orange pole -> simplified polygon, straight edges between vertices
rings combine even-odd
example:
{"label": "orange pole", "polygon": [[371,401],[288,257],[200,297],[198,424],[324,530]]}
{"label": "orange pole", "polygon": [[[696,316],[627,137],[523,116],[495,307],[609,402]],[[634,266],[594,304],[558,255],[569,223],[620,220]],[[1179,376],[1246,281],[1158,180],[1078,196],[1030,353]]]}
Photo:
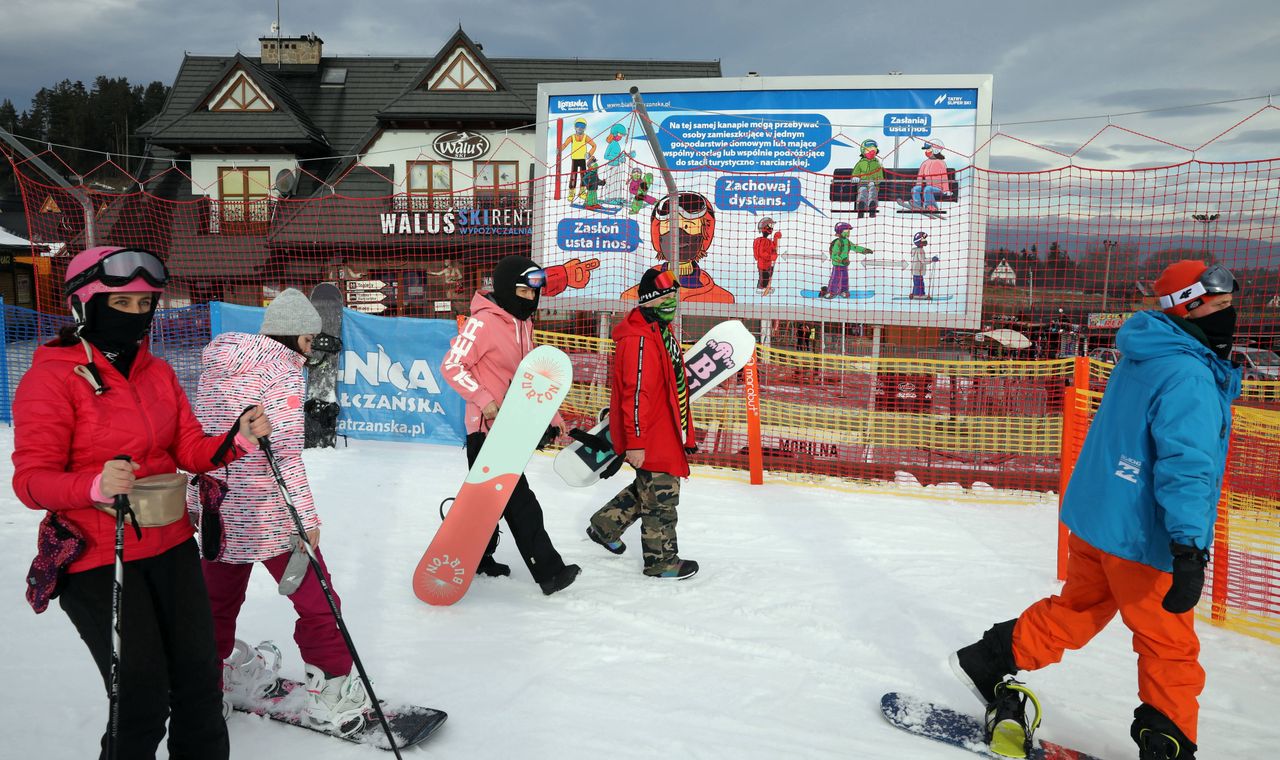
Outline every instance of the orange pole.
{"label": "orange pole", "polygon": [[1226,621],[1230,573],[1230,559],[1231,551],[1229,537],[1227,506],[1226,477],[1224,479],[1224,488],[1218,506],[1218,511],[1214,534],[1214,544],[1212,559],[1211,620],[1220,623]]}
{"label": "orange pole", "polygon": [[753,351],[752,357],[743,370],[744,374],[749,458],[750,485],[763,485],[763,465],[760,411],[760,397],[757,367],[757,354]]}
{"label": "orange pole", "polygon": [[[1089,390],[1090,370],[1090,360],[1086,357],[1076,357],[1073,363],[1072,383],[1064,390],[1062,428],[1060,447],[1059,512],[1079,453],[1078,441],[1082,442],[1088,427],[1083,411],[1079,409],[1080,392]],[[1069,530],[1059,519],[1058,527],[1057,576],[1059,580],[1065,580],[1069,552],[1068,548]]]}

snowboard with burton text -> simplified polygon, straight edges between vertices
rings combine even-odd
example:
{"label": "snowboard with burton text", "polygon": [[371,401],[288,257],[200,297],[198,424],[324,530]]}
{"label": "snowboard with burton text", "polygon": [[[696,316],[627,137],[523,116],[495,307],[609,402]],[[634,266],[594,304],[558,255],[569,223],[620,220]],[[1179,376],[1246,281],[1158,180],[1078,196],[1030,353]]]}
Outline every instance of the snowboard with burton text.
{"label": "snowboard with burton text", "polygon": [[475,571],[509,499],[532,455],[570,389],[573,373],[569,357],[557,348],[543,345],[535,348],[521,361],[480,451],[444,520],[413,573],[413,589],[418,598],[431,605],[450,605],[462,598],[474,577]]}

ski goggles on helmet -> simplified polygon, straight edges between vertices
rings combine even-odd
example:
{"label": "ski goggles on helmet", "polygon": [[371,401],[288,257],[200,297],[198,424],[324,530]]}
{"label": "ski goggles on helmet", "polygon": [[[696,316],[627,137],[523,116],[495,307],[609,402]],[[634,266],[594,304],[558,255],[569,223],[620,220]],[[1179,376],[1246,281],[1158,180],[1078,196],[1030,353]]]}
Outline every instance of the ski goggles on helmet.
{"label": "ski goggles on helmet", "polygon": [[1221,264],[1215,264],[1205,269],[1198,281],[1171,294],[1158,296],[1161,309],[1170,309],[1186,303],[1188,309],[1194,309],[1201,305],[1200,300],[1207,295],[1224,294],[1236,292],[1240,289],[1240,285],[1229,270]]}
{"label": "ski goggles on helmet", "polygon": [[[691,220],[699,219],[709,214],[709,207],[705,198],[697,193],[680,193],[677,208],[681,218]],[[659,220],[666,220],[670,213],[670,196],[659,201],[654,211],[655,218]]]}
{"label": "ski goggles on helmet", "polygon": [[90,283],[101,283],[113,288],[126,286],[140,277],[155,287],[160,288],[164,287],[168,278],[167,268],[156,256],[146,251],[123,249],[109,254],[67,281],[65,287],[66,293],[75,293]]}
{"label": "ski goggles on helmet", "polygon": [[517,285],[523,285],[535,289],[541,289],[546,283],[547,279],[546,270],[539,268],[532,268],[520,274],[517,278]]}

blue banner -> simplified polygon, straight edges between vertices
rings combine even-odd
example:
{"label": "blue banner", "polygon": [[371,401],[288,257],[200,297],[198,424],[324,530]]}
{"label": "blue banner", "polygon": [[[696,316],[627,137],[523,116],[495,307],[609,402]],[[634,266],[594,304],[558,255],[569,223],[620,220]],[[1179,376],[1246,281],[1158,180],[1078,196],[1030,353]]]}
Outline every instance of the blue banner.
{"label": "blue banner", "polygon": [[[464,402],[437,374],[452,338],[458,333],[455,321],[372,316],[344,308],[342,332],[343,350],[338,377],[337,393],[341,409],[337,432],[358,439],[426,442],[460,445],[465,441]],[[263,308],[211,303],[211,333],[234,331],[256,333],[261,325]]]}

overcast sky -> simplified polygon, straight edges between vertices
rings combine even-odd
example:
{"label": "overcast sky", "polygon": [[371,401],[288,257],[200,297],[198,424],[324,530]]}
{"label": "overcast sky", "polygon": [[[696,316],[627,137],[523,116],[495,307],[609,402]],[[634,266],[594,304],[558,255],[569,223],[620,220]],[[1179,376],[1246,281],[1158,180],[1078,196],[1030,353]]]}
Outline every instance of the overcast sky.
{"label": "overcast sky", "polygon": [[[995,120],[1008,133],[1070,153],[1108,123],[1104,118],[1017,126],[1010,122],[1106,114],[1274,94],[1280,107],[1280,5],[1274,0],[1172,0],[1143,2],[1119,0],[975,0],[971,2],[824,0],[789,2],[746,0],[649,0],[645,3],[574,0],[376,0],[281,0],[284,35],[314,32],[324,39],[326,53],[431,56],[460,24],[490,55],[607,58],[720,59],[726,76],[860,74],[994,74]],[[259,36],[267,35],[275,15],[275,0],[222,0],[208,4],[173,0],[6,0],[0,19],[0,95],[24,111],[35,91],[65,78],[90,83],[96,75],[126,76],[136,84],[159,80],[171,85],[184,53],[257,55]],[[1268,103],[1264,99],[1113,120],[1116,124],[1178,144],[1197,146]],[[1091,165],[1148,165],[1180,160],[1189,154],[1112,131],[1076,160]],[[1200,156],[1207,158],[1267,158],[1280,155],[1280,111],[1270,109]],[[996,145],[1009,167],[1031,169],[1062,165],[1062,158],[1016,145]]]}

